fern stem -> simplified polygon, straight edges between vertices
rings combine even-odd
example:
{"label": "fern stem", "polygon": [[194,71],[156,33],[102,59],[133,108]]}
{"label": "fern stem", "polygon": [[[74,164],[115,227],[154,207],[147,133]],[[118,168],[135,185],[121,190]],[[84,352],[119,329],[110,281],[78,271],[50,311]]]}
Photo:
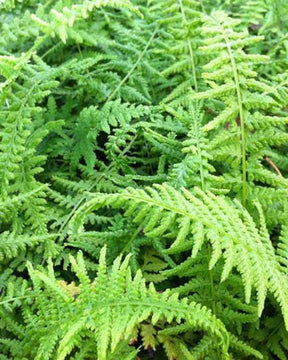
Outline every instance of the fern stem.
{"label": "fern stem", "polygon": [[122,251],[123,255],[124,254],[129,251],[129,249],[131,245],[135,239],[142,229],[143,228],[142,223],[134,232],[131,237],[129,241],[126,244]]}
{"label": "fern stem", "polygon": [[[210,287],[211,295],[211,302],[212,312],[217,318],[217,313],[215,297],[214,278],[214,273],[213,269],[210,269],[208,270],[209,274]],[[209,261],[211,258],[212,254],[211,250],[211,246],[208,245],[208,251]],[[218,346],[216,350],[217,354],[217,359],[221,359],[220,355],[221,357],[220,351]]]}
{"label": "fern stem", "polygon": [[[245,207],[247,196],[247,172],[246,153],[246,149],[245,126],[245,121],[243,107],[242,98],[238,73],[237,65],[234,58],[233,51],[230,45],[229,38],[225,30],[221,26],[220,29],[222,33],[226,44],[232,67],[234,79],[236,87],[237,100],[239,109],[240,126],[241,136],[241,142],[240,147],[241,145],[242,171],[242,202]],[[217,24],[217,20],[213,18],[213,19]]]}
{"label": "fern stem", "polygon": [[11,302],[14,302],[12,301],[28,298],[30,298],[36,295],[27,295],[25,296],[14,297],[6,300],[1,301],[0,304],[1,305]]}
{"label": "fern stem", "polygon": [[134,71],[138,66],[144,56],[151,44],[159,28],[159,25],[157,25],[154,31],[151,36],[142,52],[140,54],[137,60],[134,64],[130,70],[122,80],[116,88],[108,98],[105,103],[107,103],[113,99],[115,95],[126,81],[128,80]]}
{"label": "fern stem", "polygon": [[0,89],[1,93],[4,89],[5,88],[9,88],[7,87],[12,86],[13,82],[17,79],[21,72],[22,68],[30,59],[33,54],[43,43],[49,37],[49,33],[37,39],[31,48],[23,55],[22,56],[21,62],[19,62],[15,68],[13,73],[10,78],[5,81],[5,82],[1,84]]}
{"label": "fern stem", "polygon": [[60,41],[58,42],[51,47],[42,55],[41,56],[40,58],[43,60],[44,58],[56,49],[63,44],[62,41]]}
{"label": "fern stem", "polygon": [[[69,214],[66,219],[62,224],[59,230],[60,235],[61,234],[77,210],[82,204],[85,199],[85,197],[82,197],[75,205]],[[87,188],[87,192],[91,191],[105,176],[104,172]],[[129,151],[129,150],[135,141],[137,137],[137,133],[131,140],[129,144],[123,150],[119,155],[119,157],[125,155],[126,152]],[[111,163],[106,169],[106,173],[107,172],[113,168],[114,164],[115,163]]]}
{"label": "fern stem", "polygon": [[[234,58],[233,57],[233,61],[232,65],[235,79],[237,95],[237,99],[239,108],[240,126],[241,130],[241,137],[242,169],[242,201],[244,206],[245,206],[247,197],[247,174],[246,153],[246,149],[245,128],[245,124],[244,113],[243,109],[241,93],[237,69]],[[229,55],[230,55],[231,48],[229,47],[230,48]]]}
{"label": "fern stem", "polygon": [[[217,316],[217,313],[215,301],[214,277],[214,272],[212,268],[208,270],[209,274],[210,287],[211,299],[211,303],[212,311],[215,316]],[[200,171],[201,183],[201,188],[203,192],[206,192],[206,186],[203,168],[202,155],[200,150],[199,152]],[[212,254],[211,248],[208,244],[208,263],[211,258]],[[218,347],[217,349],[217,358],[221,359],[220,358],[220,352]],[[199,136],[197,136],[197,148],[199,148]],[[197,135],[199,135],[199,128],[197,125]]]}
{"label": "fern stem", "polygon": [[[202,154],[200,150],[199,153],[200,170],[201,186],[202,191],[206,192],[206,185],[204,173],[203,168]],[[199,139],[197,139],[197,148],[199,148]]]}
{"label": "fern stem", "polygon": [[[210,286],[211,294],[212,310],[214,315],[216,316],[217,310],[216,312],[215,297],[214,282],[214,278],[213,269],[212,269],[210,270],[209,271]],[[211,249],[209,245],[209,260],[211,257]]]}
{"label": "fern stem", "polygon": [[280,175],[278,176],[283,177],[281,171],[279,169],[271,159],[267,156],[264,157],[266,158],[264,158],[272,168],[276,171],[277,175]]}
{"label": "fern stem", "polygon": [[43,5],[43,9],[45,9],[51,5],[54,1],[55,0],[49,0],[44,4]]}
{"label": "fern stem", "polygon": [[[195,91],[198,92],[198,86],[196,74],[196,70],[195,65],[193,48],[192,47],[191,42],[188,38],[187,41],[187,43],[190,57],[192,69],[193,79],[194,84],[195,88]],[[182,0],[179,0],[179,1],[181,12],[183,23],[186,27],[187,25],[187,19],[185,13],[185,11],[183,5]]]}

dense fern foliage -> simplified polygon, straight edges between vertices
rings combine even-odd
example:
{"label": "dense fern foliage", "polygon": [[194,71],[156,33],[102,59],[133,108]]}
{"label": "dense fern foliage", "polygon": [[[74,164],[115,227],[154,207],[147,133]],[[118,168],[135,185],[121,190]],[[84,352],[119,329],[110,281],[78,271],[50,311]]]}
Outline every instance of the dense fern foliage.
{"label": "dense fern foliage", "polygon": [[262,359],[288,360],[288,85],[288,4],[282,0],[0,0],[0,318],[0,360],[119,360],[189,360]]}

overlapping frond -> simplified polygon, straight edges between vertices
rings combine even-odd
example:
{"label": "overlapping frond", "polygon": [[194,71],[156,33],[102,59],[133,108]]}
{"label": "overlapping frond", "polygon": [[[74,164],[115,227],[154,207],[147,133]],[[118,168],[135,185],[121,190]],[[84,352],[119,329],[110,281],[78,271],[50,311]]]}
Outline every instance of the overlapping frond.
{"label": "overlapping frond", "polygon": [[[103,360],[120,355],[119,350],[120,341],[131,339],[137,325],[150,318],[153,325],[163,321],[168,324],[175,324],[184,322],[187,330],[202,329],[209,334],[225,358],[228,345],[228,336],[222,323],[214,317],[210,311],[187,299],[179,300],[177,294],[170,294],[169,290],[162,293],[157,292],[153,285],[147,287],[139,271],[133,278],[129,266],[129,256],[122,262],[119,256],[115,261],[112,268],[108,273],[105,261],[105,248],[101,252],[97,278],[92,283],[86,272],[83,258],[80,253],[76,258],[70,257],[73,270],[79,279],[79,286],[56,280],[52,267],[50,266],[47,273],[34,269],[30,263],[29,270],[34,285],[33,294],[35,302],[30,310],[26,309],[23,314],[27,325],[27,331],[24,336],[22,354],[13,353],[15,359],[24,354],[26,348],[33,347],[35,359],[64,359],[74,351],[78,352],[79,344],[85,342],[80,352],[91,354],[91,342],[97,345],[97,359]],[[50,314],[50,321],[48,325],[46,320],[47,314]]]}
{"label": "overlapping frond", "polygon": [[261,315],[268,290],[273,293],[280,305],[287,327],[287,303],[288,289],[286,279],[287,269],[281,266],[277,259],[276,255],[265,226],[265,221],[260,209],[261,226],[259,230],[248,212],[237,203],[232,203],[219,196],[215,196],[211,193],[206,194],[198,189],[195,189],[195,195],[185,190],[181,192],[168,185],[155,185],[155,187],[143,189],[128,189],[119,194],[106,195],[102,194],[97,194],[94,199],[88,202],[75,214],[73,231],[81,231],[81,224],[85,215],[96,209],[106,205],[116,207],[125,208],[125,216],[133,216],[133,220],[141,226],[148,237],[159,237],[172,232],[176,225],[178,229],[178,234],[169,251],[171,253],[179,247],[186,251],[192,249],[192,258],[196,257],[203,244],[208,241],[211,245],[212,251],[209,266],[211,270],[222,257],[224,262],[221,280],[225,281],[235,266],[241,275],[244,285],[246,302],[250,301],[252,288],[257,290],[258,312]]}

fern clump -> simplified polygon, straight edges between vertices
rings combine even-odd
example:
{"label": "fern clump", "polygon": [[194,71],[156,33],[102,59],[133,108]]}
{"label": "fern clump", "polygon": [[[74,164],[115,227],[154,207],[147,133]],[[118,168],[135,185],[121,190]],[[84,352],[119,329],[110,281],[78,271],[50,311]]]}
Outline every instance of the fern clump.
{"label": "fern clump", "polygon": [[0,5],[0,287],[0,359],[83,360],[150,359],[161,360],[288,359],[288,225],[287,221],[288,199],[287,25],[288,11],[286,1],[136,0],[1,0]]}

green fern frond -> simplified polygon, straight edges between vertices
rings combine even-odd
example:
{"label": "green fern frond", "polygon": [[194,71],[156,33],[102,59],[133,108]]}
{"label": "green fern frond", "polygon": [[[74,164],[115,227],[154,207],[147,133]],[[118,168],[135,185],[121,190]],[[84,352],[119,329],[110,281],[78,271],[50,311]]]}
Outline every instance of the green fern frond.
{"label": "green fern frond", "polygon": [[[283,315],[287,326],[287,300],[288,290],[285,278],[285,271],[278,262],[274,249],[266,232],[262,234],[256,226],[250,214],[238,204],[232,204],[221,197],[195,189],[196,196],[186,190],[180,192],[167,185],[155,185],[155,188],[139,189],[128,189],[122,193],[109,195],[99,194],[76,212],[73,222],[73,230],[75,234],[86,214],[103,206],[124,207],[126,216],[134,215],[134,221],[142,226],[144,232],[150,237],[158,237],[171,232],[177,223],[180,230],[173,246],[185,243],[189,238],[189,247],[193,249],[192,256],[197,256],[196,244],[191,236],[194,232],[199,236],[200,230],[204,239],[210,243],[212,248],[212,254],[209,265],[211,270],[221,257],[225,260],[221,280],[227,279],[235,266],[241,275],[244,284],[246,302],[250,301],[252,288],[256,288],[258,303],[258,314],[262,313],[267,292],[272,292],[281,306]],[[200,229],[194,226],[198,223],[203,225]],[[147,221],[147,213],[151,214]]]}
{"label": "green fern frond", "polygon": [[[29,272],[34,285],[35,301],[33,308],[24,308],[23,313],[28,326],[24,339],[24,352],[33,339],[35,359],[49,359],[55,356],[59,359],[64,359],[86,338],[85,342],[88,346],[92,341],[97,344],[97,359],[102,360],[110,358],[109,354],[117,353],[119,343],[122,338],[129,340],[136,326],[152,316],[152,325],[164,320],[168,323],[179,323],[184,321],[188,329],[202,328],[216,341],[215,345],[226,355],[228,340],[223,324],[214,317],[211,312],[195,303],[191,303],[186,299],[179,300],[176,295],[170,295],[169,289],[163,293],[157,292],[152,284],[147,288],[139,271],[133,279],[129,267],[129,256],[121,263],[121,257],[116,259],[111,271],[107,273],[104,248],[101,253],[97,277],[92,284],[86,272],[83,257],[79,254],[76,259],[71,256],[70,260],[73,268],[80,282],[79,287],[75,288],[72,296],[66,284],[57,282],[51,265],[49,265],[48,273],[36,270],[29,263]],[[46,316],[49,312],[52,316],[51,321],[47,327]],[[35,346],[35,340],[39,345]],[[19,356],[15,352],[14,356]]]}

